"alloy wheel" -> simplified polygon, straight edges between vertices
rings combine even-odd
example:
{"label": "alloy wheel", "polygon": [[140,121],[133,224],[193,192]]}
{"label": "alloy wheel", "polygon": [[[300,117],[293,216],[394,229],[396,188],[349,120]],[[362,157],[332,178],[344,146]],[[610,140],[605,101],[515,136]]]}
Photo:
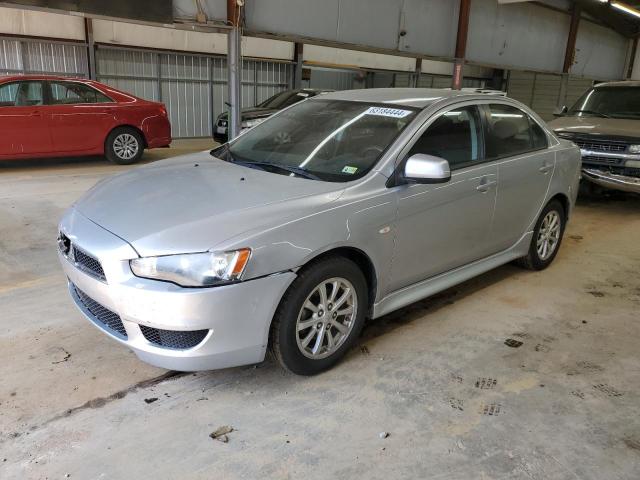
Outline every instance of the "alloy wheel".
{"label": "alloy wheel", "polygon": [[551,210],[545,216],[540,226],[536,243],[537,252],[540,260],[544,261],[551,257],[557,248],[560,239],[561,229],[561,218],[559,213],[555,210]]}
{"label": "alloy wheel", "polygon": [[348,337],[355,323],[358,308],[356,291],[352,284],[344,278],[335,277],[324,281],[314,288],[303,304],[298,316],[296,324],[296,338],[298,347],[303,355],[314,360],[325,358],[336,352]]}
{"label": "alloy wheel", "polygon": [[135,136],[129,133],[122,133],[115,138],[113,142],[113,149],[115,154],[120,158],[124,160],[130,160],[136,156],[138,152],[139,148],[139,143]]}

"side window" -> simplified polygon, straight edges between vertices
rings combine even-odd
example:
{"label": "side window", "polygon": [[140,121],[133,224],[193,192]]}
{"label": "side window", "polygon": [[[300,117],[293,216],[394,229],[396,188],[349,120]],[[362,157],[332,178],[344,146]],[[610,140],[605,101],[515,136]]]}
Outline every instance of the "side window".
{"label": "side window", "polygon": [[91,87],[80,83],[72,82],[49,82],[51,96],[50,103],[54,105],[76,104],[87,103],[101,103],[112,102],[112,100]]}
{"label": "side window", "polygon": [[492,158],[512,156],[542,148],[547,148],[547,139],[545,133],[525,112],[513,106],[498,104],[487,105],[489,115],[485,137],[487,158]]}
{"label": "side window", "polygon": [[42,83],[33,81],[24,81],[7,84],[0,86],[0,106],[35,106],[43,104]]}
{"label": "side window", "polygon": [[14,106],[17,94],[19,83],[9,83],[7,84],[0,85],[0,107]]}
{"label": "side window", "polygon": [[531,126],[532,138],[532,148],[537,150],[538,149],[544,149],[548,148],[548,139],[546,134],[544,131],[533,119],[529,118]]}
{"label": "side window", "polygon": [[439,116],[420,137],[410,150],[409,156],[419,153],[431,155],[446,159],[452,170],[479,161],[481,149],[479,129],[480,125],[477,108],[473,106],[467,106],[453,109]]}

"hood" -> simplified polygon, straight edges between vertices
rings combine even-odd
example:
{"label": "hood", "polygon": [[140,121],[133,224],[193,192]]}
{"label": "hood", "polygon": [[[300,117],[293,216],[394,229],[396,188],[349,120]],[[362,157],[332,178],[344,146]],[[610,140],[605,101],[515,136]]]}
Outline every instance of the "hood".
{"label": "hood", "polygon": [[242,234],[264,230],[311,213],[339,197],[344,188],[338,183],[323,182],[276,174],[237,165],[214,158],[207,151],[158,162],[123,173],[100,182],[90,190],[75,204],[75,208],[84,216],[131,244],[141,256],[147,256],[208,251],[224,241]]}
{"label": "hood", "polygon": [[[245,108],[241,110],[241,120],[248,120],[256,118],[268,117],[280,110],[276,109],[256,107],[249,108]],[[219,116],[219,119],[228,119],[228,111]]]}
{"label": "hood", "polygon": [[600,135],[610,137],[623,137],[640,138],[640,120],[607,118],[603,118],[592,116],[567,116],[560,117],[547,124],[557,133],[562,132],[586,135]]}

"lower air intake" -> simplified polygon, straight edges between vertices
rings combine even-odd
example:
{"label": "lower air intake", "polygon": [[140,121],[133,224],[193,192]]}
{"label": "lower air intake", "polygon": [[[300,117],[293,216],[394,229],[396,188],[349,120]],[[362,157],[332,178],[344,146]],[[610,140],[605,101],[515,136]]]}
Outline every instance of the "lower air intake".
{"label": "lower air intake", "polygon": [[176,349],[186,349],[194,347],[203,341],[209,331],[210,330],[181,331],[165,330],[148,327],[149,326],[139,325],[143,335],[150,343],[160,347]]}

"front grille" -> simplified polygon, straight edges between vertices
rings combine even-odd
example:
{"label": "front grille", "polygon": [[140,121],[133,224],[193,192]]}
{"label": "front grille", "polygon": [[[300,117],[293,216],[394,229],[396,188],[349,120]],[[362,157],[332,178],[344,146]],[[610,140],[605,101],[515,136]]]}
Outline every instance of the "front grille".
{"label": "front grille", "polygon": [[194,347],[203,341],[209,330],[181,331],[163,330],[140,325],[143,336],[151,343],[158,346],[175,349],[186,349]]}
{"label": "front grille", "polygon": [[627,143],[608,141],[587,141],[580,139],[575,139],[574,141],[580,148],[596,152],[621,153],[625,152],[627,148]]}
{"label": "front grille", "polygon": [[80,269],[103,281],[107,281],[102,267],[99,261],[74,245],[72,245],[73,259],[76,266]]}
{"label": "front grille", "polygon": [[85,308],[91,315],[93,319],[100,323],[109,332],[123,339],[127,339],[127,332],[119,316],[115,313],[94,300],[71,283],[71,289],[76,298]]}
{"label": "front grille", "polygon": [[90,275],[106,283],[106,276],[99,260],[94,257],[72,243],[70,239],[64,233],[60,232],[57,239],[58,247],[63,255],[77,268]]}
{"label": "front grille", "polygon": [[620,165],[624,164],[625,159],[621,158],[605,157],[588,155],[583,157],[582,158],[583,163],[592,163],[604,165]]}

